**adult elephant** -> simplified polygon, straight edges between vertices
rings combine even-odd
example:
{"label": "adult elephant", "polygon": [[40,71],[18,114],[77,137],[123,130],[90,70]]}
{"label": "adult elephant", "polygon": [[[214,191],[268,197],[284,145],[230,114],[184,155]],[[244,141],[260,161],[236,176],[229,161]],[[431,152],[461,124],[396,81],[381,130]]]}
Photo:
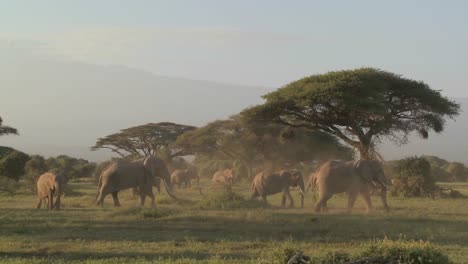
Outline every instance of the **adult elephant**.
{"label": "adult elephant", "polygon": [[192,180],[196,180],[197,181],[197,185],[199,185],[199,181],[200,179],[196,169],[192,168],[186,168],[188,169],[180,170],[175,170],[171,175],[171,183],[173,186],[176,185],[180,188],[182,184],[184,184],[186,188],[191,186]]}
{"label": "adult elephant", "polygon": [[172,188],[170,184],[170,178],[168,170],[164,162],[160,159],[154,156],[150,156],[146,158],[134,161],[121,160],[113,162],[104,170],[100,176],[98,187],[98,191],[97,204],[102,206],[106,195],[111,194],[114,201],[114,206],[120,206],[118,195],[119,191],[132,188],[138,188],[140,197],[141,206],[144,205],[146,196],[149,196],[151,200],[151,206],[154,207],[155,201],[152,188],[157,178],[162,179],[167,192],[172,198],[177,199],[172,192]]}
{"label": "adult elephant", "polygon": [[[43,201],[46,201],[49,210],[54,210],[52,209],[60,210],[61,204],[61,196],[63,195],[66,181],[64,177],[51,172],[47,172],[39,176],[37,183],[37,199],[38,197],[37,209],[40,209]],[[54,197],[56,197],[56,200],[54,204]]]}
{"label": "adult elephant", "polygon": [[254,179],[252,185],[253,191],[251,196],[251,200],[261,195],[265,206],[267,203],[266,196],[271,195],[278,193],[283,192],[282,203],[282,207],[285,207],[286,201],[288,198],[290,201],[289,207],[294,207],[294,201],[290,193],[290,187],[299,187],[300,191],[301,199],[301,208],[304,204],[304,182],[303,178],[302,173],[296,170],[284,170],[279,172],[273,173],[269,173],[264,171],[257,174]]}
{"label": "adult elephant", "polygon": [[386,194],[387,190],[386,179],[381,163],[374,160],[361,160],[357,161],[329,161],[320,166],[314,175],[314,184],[317,189],[319,194],[319,198],[315,206],[315,212],[325,211],[327,202],[334,194],[346,192],[348,195],[348,202],[347,211],[351,212],[358,194],[364,198],[367,208],[367,212],[372,211],[371,194],[372,188],[380,188],[382,202],[385,210],[389,210]]}

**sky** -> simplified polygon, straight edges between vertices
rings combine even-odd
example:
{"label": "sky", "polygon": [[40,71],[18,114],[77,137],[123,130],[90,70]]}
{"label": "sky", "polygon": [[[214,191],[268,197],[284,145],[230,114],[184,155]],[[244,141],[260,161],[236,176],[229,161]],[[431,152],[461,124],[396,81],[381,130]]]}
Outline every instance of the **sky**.
{"label": "sky", "polygon": [[304,76],[328,71],[365,66],[376,67],[402,74],[408,77],[423,80],[452,96],[468,96],[465,77],[468,72],[468,1],[306,1],[247,0],[233,1],[205,0],[164,1],[122,0],[79,1],[65,0],[26,1],[22,0],[9,1],[2,0],[0,4],[0,38],[19,45],[31,45],[50,56],[104,65],[122,65],[147,70],[158,74],[249,85],[278,87]]}
{"label": "sky", "polygon": [[[234,1],[208,0],[160,1],[126,0],[73,0],[14,1],[0,0],[0,113],[6,124],[17,127],[22,136],[0,137],[0,145],[10,145],[31,152],[48,155],[64,152],[71,155],[79,153],[85,157],[97,158],[87,153],[95,139],[129,126],[149,122],[174,121],[196,125],[202,125],[214,119],[223,118],[261,101],[260,95],[308,75],[358,67],[375,67],[428,83],[433,88],[452,98],[468,97],[468,1],[364,1],[318,1],[240,0]],[[165,110],[152,111],[154,102],[171,105],[172,113]],[[191,93],[205,86],[204,92],[213,95],[215,99]],[[191,100],[199,101],[184,104],[186,94],[193,94]],[[67,144],[70,140],[69,135],[73,135],[73,147]],[[89,128],[85,133],[79,132],[84,127]],[[200,80],[208,82],[192,82],[188,80]],[[103,107],[99,102],[109,102]],[[44,151],[52,146],[54,151]],[[228,90],[240,90],[236,94]],[[123,100],[130,97],[136,100]]]}

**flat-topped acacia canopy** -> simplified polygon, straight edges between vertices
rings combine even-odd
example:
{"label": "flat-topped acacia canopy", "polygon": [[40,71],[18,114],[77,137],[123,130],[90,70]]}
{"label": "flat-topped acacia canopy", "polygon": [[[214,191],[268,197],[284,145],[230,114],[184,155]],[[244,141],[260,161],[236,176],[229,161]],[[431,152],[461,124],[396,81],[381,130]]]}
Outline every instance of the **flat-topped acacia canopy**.
{"label": "flat-topped acacia canopy", "polygon": [[372,68],[362,68],[358,69],[338,71],[307,77],[291,83],[275,91],[264,96],[265,103],[245,110],[242,115],[252,122],[275,122],[294,127],[303,127],[327,132],[336,136],[351,146],[359,150],[361,159],[372,159],[380,157],[374,148],[375,144],[384,138],[388,138],[400,144],[407,143],[408,134],[416,130],[422,137],[427,138],[430,130],[440,133],[444,128],[445,119],[454,117],[459,114],[459,105],[440,94],[440,91],[431,89],[426,83],[405,78],[396,74]]}

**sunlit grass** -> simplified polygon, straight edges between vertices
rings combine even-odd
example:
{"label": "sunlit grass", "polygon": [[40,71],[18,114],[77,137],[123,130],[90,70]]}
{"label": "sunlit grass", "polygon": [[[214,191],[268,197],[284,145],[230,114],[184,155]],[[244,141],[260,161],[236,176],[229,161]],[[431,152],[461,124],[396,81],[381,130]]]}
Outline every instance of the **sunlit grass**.
{"label": "sunlit grass", "polygon": [[[309,256],[320,256],[338,249],[346,253],[358,255],[371,240],[388,238],[394,239],[431,241],[439,246],[455,263],[464,263],[468,252],[468,199],[442,199],[418,198],[410,199],[390,197],[389,202],[392,210],[389,214],[383,211],[377,197],[372,198],[377,210],[367,216],[364,212],[364,204],[360,199],[356,204],[356,210],[351,214],[345,214],[346,197],[340,194],[329,201],[330,214],[318,215],[313,213],[312,194],[306,194],[305,208],[280,209],[281,195],[268,197],[269,207],[250,207],[245,204],[250,196],[250,183],[244,182],[234,188],[234,192],[246,199],[232,207],[218,209],[209,206],[199,207],[207,200],[222,195],[223,189],[211,187],[208,180],[204,179],[201,184],[203,196],[197,188],[174,190],[182,201],[176,201],[168,197],[163,190],[157,197],[158,204],[155,209],[139,207],[139,199],[127,191],[120,193],[122,208],[113,208],[111,196],[107,197],[104,208],[95,207],[96,188],[92,180],[73,183],[73,187],[81,196],[66,196],[63,200],[63,210],[59,212],[33,209],[36,203],[35,196],[24,190],[13,196],[0,194],[0,262],[9,263],[148,263],[257,263],[270,259],[275,249],[287,247],[301,249]],[[451,185],[468,196],[468,185],[463,182]],[[293,191],[294,199],[299,199],[298,193]]]}

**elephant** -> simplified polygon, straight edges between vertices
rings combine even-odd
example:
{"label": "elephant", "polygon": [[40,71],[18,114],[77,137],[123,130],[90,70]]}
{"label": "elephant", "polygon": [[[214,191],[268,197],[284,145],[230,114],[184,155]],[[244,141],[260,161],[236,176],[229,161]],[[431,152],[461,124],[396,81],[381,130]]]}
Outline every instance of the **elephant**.
{"label": "elephant", "polygon": [[[37,183],[37,199],[38,197],[37,209],[40,209],[42,204],[42,200],[46,201],[49,210],[54,210],[52,209],[60,210],[61,204],[61,196],[63,195],[66,181],[65,177],[56,174],[51,172],[47,172],[39,176]],[[54,204],[54,196],[57,198]]]}
{"label": "elephant", "polygon": [[121,160],[112,162],[102,173],[100,176],[98,187],[97,204],[102,206],[106,195],[111,194],[114,201],[114,206],[118,207],[121,205],[118,198],[118,192],[122,190],[133,188],[138,188],[140,196],[140,200],[141,206],[144,206],[146,196],[149,196],[151,200],[151,207],[155,207],[155,201],[152,188],[155,183],[155,179],[161,178],[169,196],[177,200],[177,198],[172,192],[172,187],[170,184],[170,178],[169,173],[164,161],[154,156],[149,156],[144,159],[133,161]]}
{"label": "elephant", "polygon": [[301,198],[301,208],[304,204],[304,182],[303,178],[302,173],[296,170],[283,170],[278,172],[274,173],[264,171],[257,174],[254,178],[252,185],[252,192],[251,199],[261,196],[263,200],[265,207],[267,203],[266,196],[275,194],[283,191],[282,203],[282,207],[284,208],[288,197],[290,201],[289,207],[294,207],[294,201],[290,193],[290,187],[299,187]]}
{"label": "elephant", "polygon": [[222,185],[229,188],[233,186],[235,177],[234,170],[235,169],[226,169],[224,170],[220,170],[215,172],[212,179],[212,184],[215,185]]}
{"label": "elephant", "polygon": [[310,188],[313,193],[313,197],[314,201],[317,199],[316,194],[317,185],[316,182],[316,174],[317,170],[315,171],[309,175],[308,180],[306,186],[305,193],[307,193]]}
{"label": "elephant", "polygon": [[385,210],[389,210],[386,194],[387,192],[387,181],[383,170],[382,165],[379,161],[371,160],[346,161],[339,161],[334,160],[328,161],[321,165],[315,173],[313,182],[319,193],[319,198],[315,206],[315,212],[322,212],[326,210],[326,203],[334,194],[346,192],[348,196],[347,212],[350,213],[354,205],[356,199],[359,193],[364,198],[368,212],[372,211],[371,196],[371,192],[372,188],[381,188],[381,199]]}
{"label": "elephant", "polygon": [[191,186],[192,179],[193,180],[197,180],[197,185],[199,185],[199,181],[200,179],[196,169],[192,168],[187,168],[189,169],[179,170],[175,170],[171,175],[171,183],[173,186],[176,185],[180,188],[182,184],[184,184],[186,188]]}

